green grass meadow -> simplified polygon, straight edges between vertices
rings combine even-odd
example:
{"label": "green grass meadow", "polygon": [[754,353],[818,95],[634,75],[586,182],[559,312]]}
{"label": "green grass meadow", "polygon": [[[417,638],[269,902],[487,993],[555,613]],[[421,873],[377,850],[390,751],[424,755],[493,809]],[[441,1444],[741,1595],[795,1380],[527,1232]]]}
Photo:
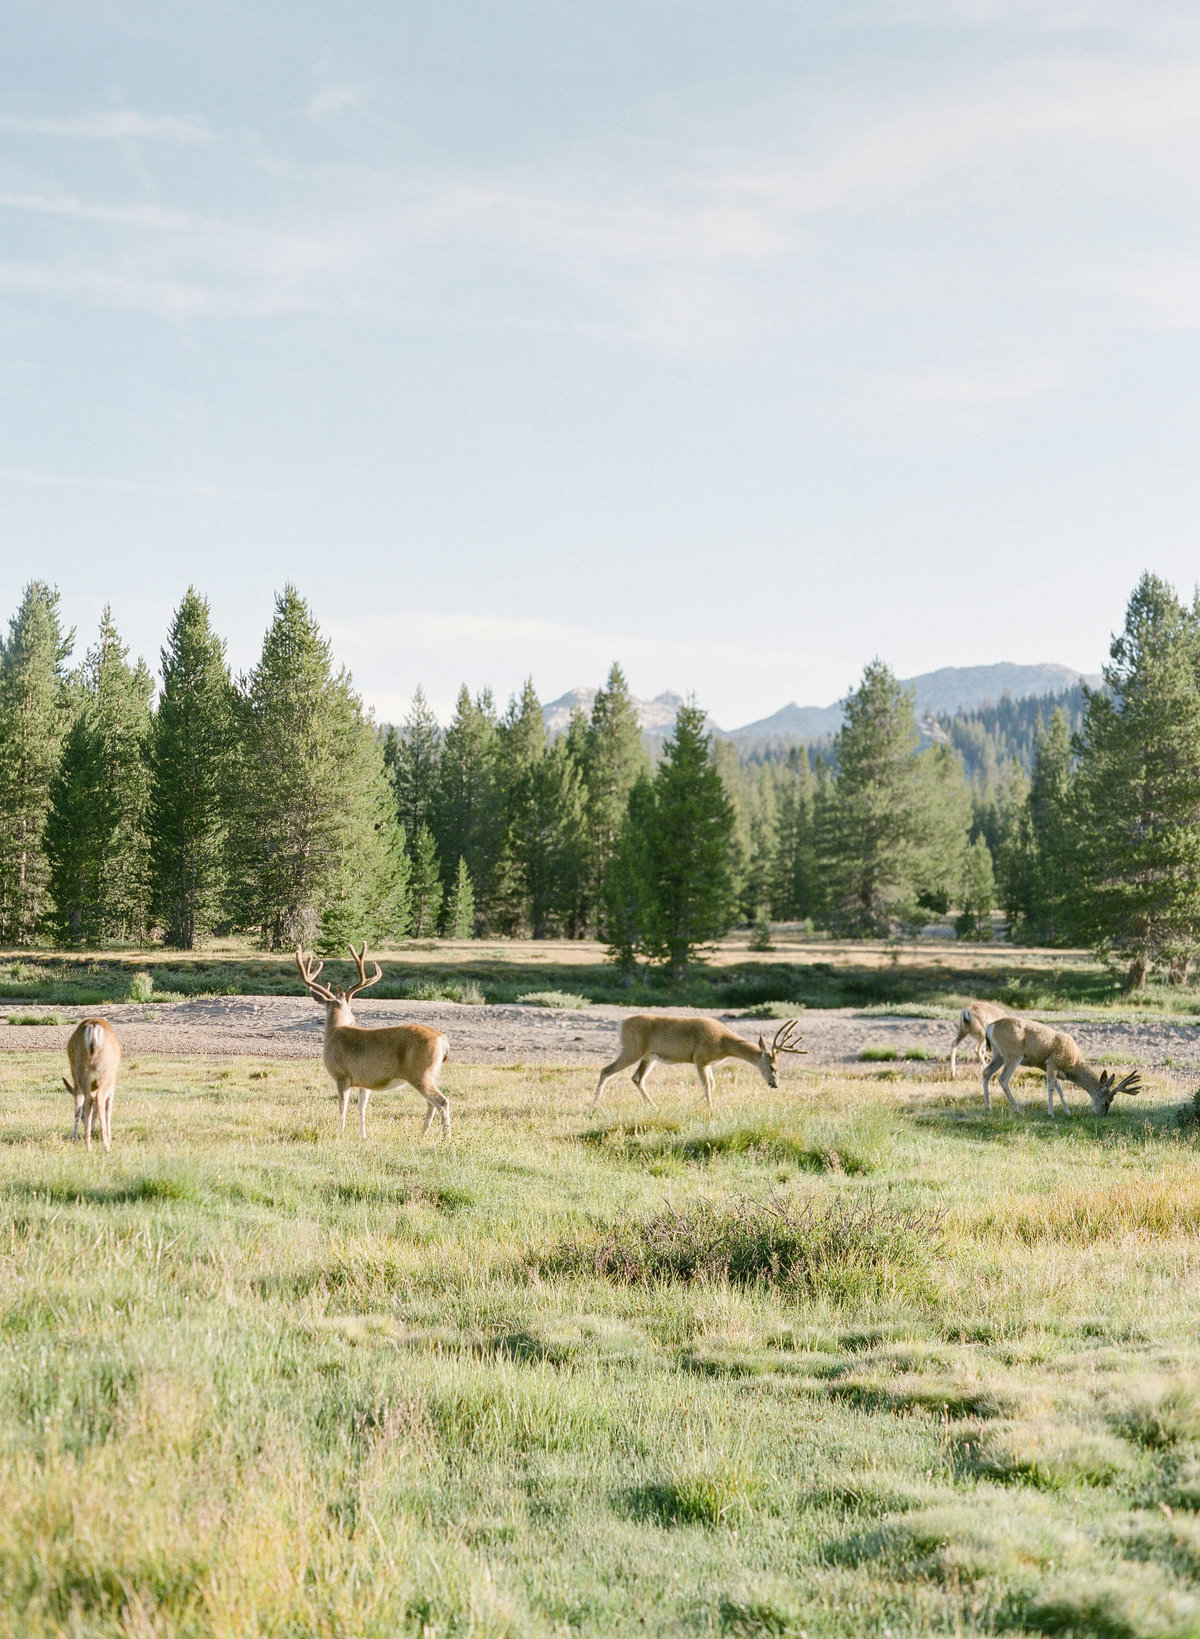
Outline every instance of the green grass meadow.
{"label": "green grass meadow", "polygon": [[1018,1083],[1026,1113],[983,1115],[976,1077],[900,1066],[835,1075],[792,1067],[775,1094],[744,1070],[719,1073],[719,1111],[705,1122],[690,1075],[660,1070],[661,1112],[646,1112],[626,1080],[595,1115],[590,1070],[447,1066],[455,1137],[421,1142],[415,1094],[376,1095],[366,1138],[337,1141],[334,1099],[319,1063],[132,1058],[117,1089],[112,1156],[69,1143],[71,1108],[58,1055],[10,1053],[1,1064],[0,1633],[16,1635],[709,1635],[1065,1634],[1115,1639],[1200,1633],[1200,1162],[1188,1088],[1149,1077],[1149,1093],[1098,1122],[1080,1097],[1072,1121],[1046,1119],[1040,1080]]}

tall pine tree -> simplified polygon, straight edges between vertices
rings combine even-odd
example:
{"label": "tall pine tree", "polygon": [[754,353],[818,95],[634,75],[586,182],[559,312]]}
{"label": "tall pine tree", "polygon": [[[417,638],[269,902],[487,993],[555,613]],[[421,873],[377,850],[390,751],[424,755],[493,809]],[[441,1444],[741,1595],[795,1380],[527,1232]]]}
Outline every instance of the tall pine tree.
{"label": "tall pine tree", "polygon": [[608,865],[615,852],[626,817],[630,792],[639,777],[649,769],[638,718],[622,668],[614,661],[604,687],[598,690],[583,736],[579,760],[583,773],[586,796],[586,830],[582,916],[583,925],[602,919],[605,900],[604,883]]}
{"label": "tall pine tree", "polygon": [[108,608],[104,609],[98,641],[74,681],[78,704],[51,787],[51,804],[45,834],[53,908],[50,925],[62,943],[95,945],[114,940],[143,940],[147,929],[148,871],[147,811],[149,794],[148,747],[153,680],[143,661],[131,668]]}
{"label": "tall pine tree", "polygon": [[1079,762],[1073,790],[1080,925],[1085,936],[1128,961],[1128,985],[1140,989],[1156,966],[1182,978],[1200,935],[1200,691],[1196,685],[1200,658],[1200,610],[1184,607],[1169,584],[1146,573],[1130,598],[1123,631],[1114,639],[1104,677],[1109,693],[1089,693],[1078,741]]}
{"label": "tall pine tree", "polygon": [[430,824],[441,860],[445,862],[462,858],[473,886],[476,918],[484,934],[493,926],[492,895],[503,836],[503,818],[498,771],[498,731],[491,694],[486,692],[473,701],[465,685],[460,689],[453,717],[444,735]]}
{"label": "tall pine tree", "polygon": [[0,943],[20,945],[31,943],[48,908],[49,866],[42,840],[50,804],[51,783],[58,766],[71,715],[65,665],[75,634],[63,632],[57,591],[36,580],[25,587],[20,607],[10,621],[8,639],[0,641]]}
{"label": "tall pine tree", "polygon": [[168,945],[191,951],[225,913],[227,873],[225,808],[228,800],[235,695],[225,658],[225,644],[211,629],[209,603],[190,587],[173,619],[167,646],[161,656],[162,690],[155,715],[151,739],[150,834],[151,905]]}
{"label": "tall pine tree", "polygon": [[918,741],[912,692],[902,688],[886,664],[876,659],[866,667],[860,686],[846,701],[844,725],[834,742],[838,773],[823,820],[820,842],[826,921],[835,932],[857,936],[884,936],[890,931],[892,920],[914,902],[920,838],[918,770],[916,756]]}
{"label": "tall pine tree", "polygon": [[321,949],[340,950],[353,937],[400,938],[408,924],[407,870],[378,740],[345,671],[333,672],[329,647],[305,601],[291,585],[277,597],[274,620],[265,637],[260,661],[244,684],[238,706],[239,754],[229,821],[232,886],[240,924],[256,931],[265,949],[276,950],[318,943]]}
{"label": "tall pine tree", "polygon": [[695,954],[727,931],[736,910],[732,862],[735,818],[733,806],[714,761],[703,710],[690,702],[681,706],[652,783],[653,805],[644,842],[646,880],[643,946],[653,957],[667,964],[673,977],[682,977]]}

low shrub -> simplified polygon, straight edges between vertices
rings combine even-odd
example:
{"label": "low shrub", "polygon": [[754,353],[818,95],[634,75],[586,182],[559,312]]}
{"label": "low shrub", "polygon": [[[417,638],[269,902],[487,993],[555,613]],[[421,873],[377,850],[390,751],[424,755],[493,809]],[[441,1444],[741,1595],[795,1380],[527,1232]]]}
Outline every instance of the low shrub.
{"label": "low shrub", "polygon": [[540,1258],[541,1269],[547,1274],[594,1274],[620,1284],[647,1285],[708,1280],[849,1298],[922,1282],[929,1258],[940,1246],[943,1217],[936,1211],[899,1206],[873,1194],[840,1194],[796,1199],[738,1197],[721,1203],[706,1199],[646,1216],[595,1226],[589,1233],[565,1239]]}
{"label": "low shrub", "polygon": [[154,985],[153,976],[147,971],[142,971],[134,974],[129,982],[128,998],[130,1002],[139,1003],[149,1003],[153,997]]}
{"label": "low shrub", "polygon": [[897,1048],[888,1046],[868,1046],[860,1051],[859,1060],[865,1062],[890,1062],[898,1060],[901,1054]]}
{"label": "low shrub", "polygon": [[789,1001],[774,1000],[757,1004],[744,1010],[742,1017],[749,1019],[784,1020],[802,1015],[805,1009],[803,1004]]}
{"label": "low shrub", "polygon": [[559,990],[529,991],[517,996],[515,1001],[519,1004],[554,1009],[570,1010],[583,1008],[590,1005],[588,998],[578,994]]}
{"label": "low shrub", "polygon": [[472,1005],[485,1005],[486,998],[481,988],[472,981],[437,980],[433,981],[421,981],[409,985],[404,993],[405,999],[428,1001],[446,1001]]}
{"label": "low shrub", "polygon": [[30,1013],[8,1015],[7,1024],[17,1026],[58,1026],[63,1022],[59,1015],[53,1013],[42,1015]]}

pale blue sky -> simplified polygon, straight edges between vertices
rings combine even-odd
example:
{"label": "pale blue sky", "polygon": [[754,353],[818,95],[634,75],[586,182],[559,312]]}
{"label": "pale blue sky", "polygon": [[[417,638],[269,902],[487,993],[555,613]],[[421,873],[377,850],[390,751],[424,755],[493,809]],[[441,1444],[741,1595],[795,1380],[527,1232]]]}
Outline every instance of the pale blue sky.
{"label": "pale blue sky", "polygon": [[724,725],[839,696],[876,652],[907,674],[946,664],[1047,659],[1095,670],[1137,575],[1148,565],[1189,589],[1195,577],[1200,467],[1200,7],[1157,0],[910,0],[372,4],[223,0],[8,0],[0,12],[0,607],[6,615],[33,574],[56,580],[84,639],[109,598],[124,634],[155,663],[170,612],[190,579],[208,594],[237,666],[252,663],[279,584],[298,583],[381,716],[398,716],[418,680],[444,712],[460,679],[507,694],[529,672],[546,699],[622,660],[637,693],[691,689]]}

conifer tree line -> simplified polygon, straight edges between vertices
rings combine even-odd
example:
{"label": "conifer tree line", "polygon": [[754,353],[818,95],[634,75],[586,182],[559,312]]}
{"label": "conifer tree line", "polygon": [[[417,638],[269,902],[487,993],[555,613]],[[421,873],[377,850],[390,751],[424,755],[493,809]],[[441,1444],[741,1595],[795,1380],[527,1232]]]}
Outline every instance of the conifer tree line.
{"label": "conifer tree line", "polygon": [[[765,944],[771,921],[806,921],[846,938],[912,932],[949,913],[962,937],[991,938],[997,908],[1016,941],[1091,945],[1126,963],[1130,983],[1187,978],[1200,931],[1200,604],[1185,605],[1170,586],[1147,573],[1135,590],[1099,689],[1037,720],[1031,756],[964,755],[952,732],[922,747],[912,697],[877,659],[846,702],[842,731],[821,752],[791,746],[751,760],[706,732],[703,710],[689,702],[662,747],[648,748],[620,666],[564,733],[550,737],[531,682],[500,711],[489,692],[460,691],[450,722],[440,725],[419,688],[402,725],[377,729],[295,587],[281,591],[256,666],[235,679],[205,599],[191,588],[175,613],[161,656],[159,682],[127,652],[108,610],[78,664],[52,587],[31,582],[0,643],[0,943],[86,946],[157,939],[185,951],[220,933],[249,933],[264,949],[344,949],[349,939],[599,936],[626,977],[647,962],[681,973],[696,952],[738,922],[755,923]],[[1014,745],[1024,731],[1010,702],[996,717]]]}

